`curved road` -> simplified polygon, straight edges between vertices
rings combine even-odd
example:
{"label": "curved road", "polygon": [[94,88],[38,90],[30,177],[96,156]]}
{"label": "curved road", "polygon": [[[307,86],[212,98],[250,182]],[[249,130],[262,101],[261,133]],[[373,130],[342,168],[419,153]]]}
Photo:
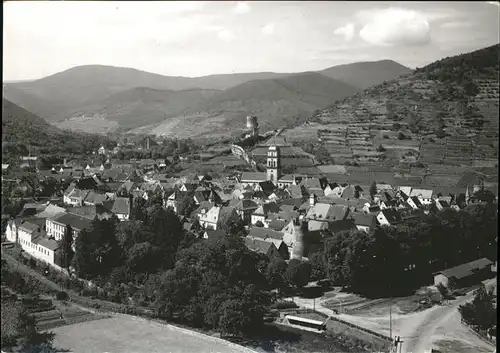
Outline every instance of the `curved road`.
{"label": "curved road", "polygon": [[[433,346],[435,339],[432,337],[438,333],[438,329],[445,328],[444,333],[439,336],[450,336],[456,339],[464,341],[474,345],[482,350],[492,352],[494,349],[494,345],[488,343],[477,336],[461,324],[458,306],[466,303],[472,300],[474,296],[474,290],[464,296],[451,301],[447,305],[434,307],[417,314],[410,317],[406,320],[402,321],[400,327],[394,330],[404,341],[402,349],[402,353],[417,353],[429,351]],[[493,279],[486,282],[487,289],[491,288],[497,281]],[[460,336],[460,332],[464,333],[468,332],[467,337]]]}
{"label": "curved road", "polygon": [[[478,336],[461,323],[458,306],[472,300],[474,296],[474,290],[442,306],[436,306],[423,311],[403,315],[396,313],[392,315],[393,324],[392,329],[393,336],[400,336],[403,342],[400,353],[420,353],[429,352],[436,342],[440,340],[454,341],[459,343],[463,350],[472,353],[493,352],[495,347]],[[314,304],[312,299],[298,298],[294,297],[294,301],[300,306],[312,309],[314,305],[316,310],[377,332],[389,336],[389,316],[367,317],[346,314],[334,315],[331,309],[323,307],[321,298],[316,299]],[[495,278],[483,282],[488,289],[497,284]]]}

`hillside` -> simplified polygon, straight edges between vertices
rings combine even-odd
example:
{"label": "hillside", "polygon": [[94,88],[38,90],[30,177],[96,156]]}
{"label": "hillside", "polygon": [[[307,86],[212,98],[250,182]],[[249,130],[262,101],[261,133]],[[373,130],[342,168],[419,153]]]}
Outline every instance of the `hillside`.
{"label": "hillside", "polygon": [[216,133],[231,130],[236,131],[245,128],[245,117],[250,114],[254,114],[258,116],[260,126],[264,129],[273,129],[288,125],[296,124],[309,118],[314,111],[328,105],[332,102],[349,96],[359,91],[359,89],[339,81],[334,80],[317,73],[302,73],[281,78],[250,81],[219,93],[195,106],[184,111],[181,119],[168,119],[161,125],[152,127],[152,131],[157,134],[171,134],[173,130],[177,134],[185,134],[190,137],[194,134]]}
{"label": "hillside", "polygon": [[28,154],[28,149],[31,148],[31,154],[36,155],[41,153],[46,154],[53,154],[66,155],[83,153],[89,149],[96,149],[103,144],[107,146],[111,143],[106,137],[63,131],[49,124],[39,117],[3,98],[2,107],[2,161],[7,162],[20,156]]}
{"label": "hillside", "polygon": [[[226,90],[251,81],[259,80],[284,78],[293,74],[268,72],[224,74],[190,78],[165,76],[128,68],[99,65],[87,65],[72,68],[38,80],[9,83],[5,83],[3,96],[15,104],[32,112],[50,122],[58,122],[72,117],[75,112],[84,114],[95,110],[100,111],[107,106],[106,99],[118,93],[141,87],[146,87],[152,90],[181,91],[196,89],[207,90]],[[323,75],[339,80],[352,86],[364,88],[396,77],[402,73],[406,73],[408,69],[392,61],[356,63],[337,66],[321,71]],[[92,124],[91,129],[106,131],[117,129],[118,124],[104,120],[99,116]],[[121,121],[127,113],[116,113],[111,106],[110,116],[118,116]],[[151,112],[135,109],[133,113],[142,116]],[[127,105],[135,105],[135,94],[131,95],[132,102],[122,102]],[[194,98],[192,107],[198,106],[198,100]],[[72,129],[74,124],[70,123],[62,125]]]}
{"label": "hillside", "polygon": [[145,125],[158,123],[168,118],[179,114],[189,107],[213,96],[220,91],[214,90],[205,90],[197,89],[177,91],[152,89],[148,87],[137,87],[117,93],[98,102],[71,112],[72,118],[58,123],[59,127],[68,129],[85,131],[89,124],[95,125],[98,120],[102,123],[108,123],[109,129],[107,129],[112,131],[116,129],[126,130],[136,128]]}
{"label": "hillside", "polygon": [[399,183],[421,182],[429,184],[443,183],[448,186],[453,186],[461,171],[470,169],[485,170],[496,174],[498,151],[499,46],[495,45],[475,52],[444,59],[417,70],[411,74],[365,90],[332,105],[315,116],[311,121],[284,133],[291,141],[315,142],[315,149],[330,155],[336,163],[352,163],[372,170],[385,171],[389,175],[403,177]]}
{"label": "hillside", "polygon": [[318,72],[319,73],[331,78],[338,80],[363,89],[391,80],[404,75],[410,74],[412,70],[398,63],[391,60],[381,60],[383,61],[365,62],[361,62],[335,66]]}
{"label": "hillside", "polygon": [[120,92],[140,87],[145,87],[155,90],[190,90],[195,88],[208,89],[226,89],[232,86],[240,84],[249,80],[279,77],[287,74],[267,73],[253,73],[218,75],[214,75],[196,78],[164,76],[134,69],[99,65],[88,65],[75,67],[35,81],[4,84],[4,97],[18,105],[35,112],[48,121],[61,121],[71,116],[72,112],[80,110],[85,110],[91,105],[98,104],[104,99]]}

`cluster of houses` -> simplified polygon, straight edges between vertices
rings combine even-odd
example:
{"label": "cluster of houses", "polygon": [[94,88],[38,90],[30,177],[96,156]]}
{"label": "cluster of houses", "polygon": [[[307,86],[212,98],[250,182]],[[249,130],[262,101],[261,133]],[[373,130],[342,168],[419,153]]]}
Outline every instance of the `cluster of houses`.
{"label": "cluster of houses", "polygon": [[[448,192],[443,189],[442,194],[432,190],[382,184],[376,184],[376,193],[370,195],[370,186],[341,184],[322,178],[291,174],[283,175],[281,171],[280,146],[272,145],[268,147],[266,172],[245,172],[236,180],[225,178],[215,180],[206,175],[191,175],[175,179],[161,172],[162,165],[159,160],[148,163],[113,164],[109,161],[98,168],[84,168],[70,176],[73,181],[63,193],[62,205],[46,204],[27,205],[20,216],[9,221],[6,232],[7,241],[19,243],[27,253],[56,267],[59,244],[67,226],[71,226],[75,238],[82,229],[88,228],[95,217],[104,218],[116,215],[121,222],[129,221],[134,203],[139,197],[148,200],[152,197],[161,198],[164,207],[178,213],[186,231],[195,232],[201,237],[208,238],[222,234],[227,224],[233,222],[242,224],[246,230],[245,243],[249,249],[270,255],[275,254],[286,258],[306,258],[311,249],[327,234],[356,229],[368,232],[378,225],[395,225],[412,217],[449,208],[458,210],[469,202],[474,202],[474,187],[468,188],[462,192]],[[69,168],[63,166],[58,170],[49,172],[64,174]]]}

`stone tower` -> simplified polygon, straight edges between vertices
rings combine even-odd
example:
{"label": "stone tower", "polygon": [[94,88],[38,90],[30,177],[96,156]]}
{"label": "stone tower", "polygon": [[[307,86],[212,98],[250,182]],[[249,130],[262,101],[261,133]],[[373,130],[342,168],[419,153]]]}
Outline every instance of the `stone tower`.
{"label": "stone tower", "polygon": [[272,182],[276,184],[280,176],[280,154],[279,147],[273,145],[269,147],[267,155],[267,180]]}
{"label": "stone tower", "polygon": [[292,250],[291,259],[295,259],[302,260],[304,253],[304,237],[307,232],[308,227],[307,222],[297,219],[295,219],[293,223],[294,223],[294,227],[293,232],[294,237]]}

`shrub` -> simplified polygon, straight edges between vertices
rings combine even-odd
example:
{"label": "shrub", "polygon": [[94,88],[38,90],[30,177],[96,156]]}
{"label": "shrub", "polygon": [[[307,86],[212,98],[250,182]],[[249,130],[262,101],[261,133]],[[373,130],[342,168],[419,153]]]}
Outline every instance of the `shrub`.
{"label": "shrub", "polygon": [[438,130],[436,130],[435,135],[436,133],[436,137],[441,139],[445,137],[446,137],[446,132],[445,134],[444,130],[440,129]]}
{"label": "shrub", "polygon": [[402,140],[406,139],[406,136],[401,132],[399,132],[398,136],[398,140]]}
{"label": "shrub", "polygon": [[56,295],[56,299],[59,300],[65,301],[69,299],[69,296],[67,292],[63,291],[58,291]]}

